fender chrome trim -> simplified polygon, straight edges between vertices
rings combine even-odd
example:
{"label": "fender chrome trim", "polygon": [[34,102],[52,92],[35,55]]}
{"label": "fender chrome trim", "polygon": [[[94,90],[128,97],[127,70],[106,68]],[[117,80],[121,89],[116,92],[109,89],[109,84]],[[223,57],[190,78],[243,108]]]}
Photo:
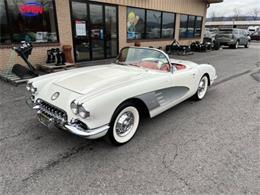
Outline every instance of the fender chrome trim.
{"label": "fender chrome trim", "polygon": [[105,136],[108,131],[110,127],[108,125],[102,126],[98,128],[92,129],[84,129],[78,125],[76,124],[66,124],[65,127],[67,129],[72,133],[79,136],[84,137],[88,139],[96,139]]}

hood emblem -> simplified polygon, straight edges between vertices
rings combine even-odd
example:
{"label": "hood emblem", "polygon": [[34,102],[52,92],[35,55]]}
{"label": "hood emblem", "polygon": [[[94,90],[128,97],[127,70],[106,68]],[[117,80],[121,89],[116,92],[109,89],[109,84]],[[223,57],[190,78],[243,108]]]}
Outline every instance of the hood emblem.
{"label": "hood emblem", "polygon": [[55,92],[51,97],[51,101],[52,99],[53,101],[57,99],[59,97],[60,93],[59,92]]}

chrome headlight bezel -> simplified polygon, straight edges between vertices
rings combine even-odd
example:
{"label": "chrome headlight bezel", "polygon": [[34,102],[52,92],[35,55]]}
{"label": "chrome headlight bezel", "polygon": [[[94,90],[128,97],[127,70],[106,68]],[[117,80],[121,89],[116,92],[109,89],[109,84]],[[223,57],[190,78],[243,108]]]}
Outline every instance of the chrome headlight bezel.
{"label": "chrome headlight bezel", "polygon": [[32,83],[28,82],[26,86],[27,91],[31,91],[32,85]]}
{"label": "chrome headlight bezel", "polygon": [[90,116],[90,113],[84,108],[82,104],[78,104],[75,100],[71,102],[70,106],[71,110],[74,115],[78,115],[82,118],[84,119]]}
{"label": "chrome headlight bezel", "polygon": [[73,114],[77,115],[79,112],[78,105],[74,100],[70,105],[71,110]]}
{"label": "chrome headlight bezel", "polygon": [[34,83],[28,82],[26,86],[27,91],[28,91],[34,94],[35,93],[37,92],[37,88],[33,86],[33,84]]}
{"label": "chrome headlight bezel", "polygon": [[90,113],[81,105],[80,105],[78,110],[79,112],[79,116],[84,119],[90,116]]}

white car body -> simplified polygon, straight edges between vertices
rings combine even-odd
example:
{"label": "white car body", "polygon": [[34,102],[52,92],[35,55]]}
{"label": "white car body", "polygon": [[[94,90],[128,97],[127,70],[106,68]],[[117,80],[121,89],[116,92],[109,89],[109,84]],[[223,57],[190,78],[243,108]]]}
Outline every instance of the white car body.
{"label": "white car body", "polygon": [[[194,95],[197,91],[199,82],[203,75],[207,75],[209,79],[209,85],[212,85],[214,81],[217,77],[216,72],[214,67],[208,64],[198,64],[188,61],[169,59],[167,55],[163,51],[157,50],[164,54],[171,64],[183,64],[186,68],[182,70],[177,70],[174,66],[170,72],[164,72],[131,66],[127,66],[115,64],[92,66],[84,68],[79,68],[46,75],[31,79],[28,83],[36,89],[31,98],[34,108],[40,114],[44,113],[49,115],[49,119],[56,118],[54,111],[49,110],[41,105],[43,101],[50,106],[64,111],[67,116],[63,119],[61,126],[73,133],[90,139],[94,139],[104,136],[109,129],[111,119],[113,114],[120,104],[131,99],[142,102],[148,111],[151,118],[161,113]],[[78,115],[73,113],[71,109],[71,104],[74,100],[90,114],[87,118],[83,118]],[[83,129],[78,123],[79,121],[85,125]]]}

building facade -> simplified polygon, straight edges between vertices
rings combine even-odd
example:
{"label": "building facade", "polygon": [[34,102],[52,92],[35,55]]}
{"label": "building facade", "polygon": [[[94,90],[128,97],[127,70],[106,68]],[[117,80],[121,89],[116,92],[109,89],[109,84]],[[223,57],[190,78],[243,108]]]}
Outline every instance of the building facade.
{"label": "building facade", "polygon": [[260,26],[260,20],[255,20],[243,21],[239,21],[233,20],[235,21],[209,21],[205,23],[206,28],[231,28],[236,27],[234,28],[248,29],[248,27],[253,27]]}
{"label": "building facade", "polygon": [[[45,63],[47,49],[61,47],[69,44],[72,48],[72,54],[75,62],[103,59],[116,57],[121,47],[132,45],[137,41],[143,46],[161,47],[164,48],[175,39],[182,44],[189,44],[193,41],[202,39],[207,9],[210,3],[215,3],[222,2],[222,0],[97,0],[93,1],[87,0],[0,0],[0,23],[1,27],[0,36],[0,70],[7,68],[13,65],[13,60],[9,59],[12,54],[12,46],[19,43],[24,40],[33,42],[34,48],[30,59],[33,64]],[[17,56],[17,63],[23,63]]]}

